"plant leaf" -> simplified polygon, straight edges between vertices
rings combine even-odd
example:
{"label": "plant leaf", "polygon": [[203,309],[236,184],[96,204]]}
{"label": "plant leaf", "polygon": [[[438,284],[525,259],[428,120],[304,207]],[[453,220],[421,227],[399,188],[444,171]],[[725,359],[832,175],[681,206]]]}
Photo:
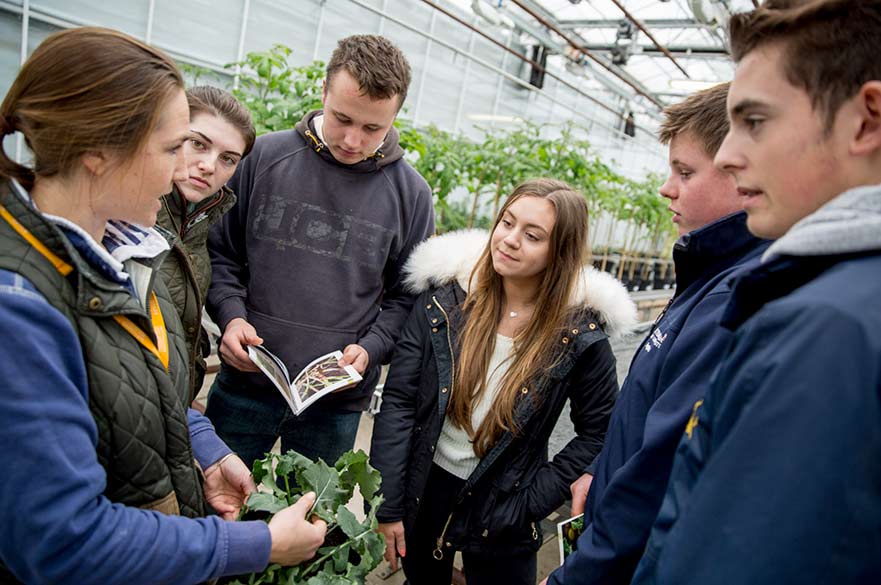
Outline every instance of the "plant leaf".
{"label": "plant leaf", "polygon": [[328,466],[323,460],[319,459],[304,470],[298,477],[300,488],[304,492],[314,491],[316,495],[316,500],[311,511],[329,523],[335,523],[335,515],[341,503],[348,499],[346,492],[339,487],[339,476],[335,469]]}
{"label": "plant leaf", "polygon": [[274,514],[288,507],[287,501],[278,497],[274,493],[264,492],[254,492],[248,497],[247,504],[248,509],[253,510],[267,512]]}
{"label": "plant leaf", "polygon": [[352,512],[342,505],[337,512],[337,521],[340,527],[349,538],[356,538],[364,532],[370,529],[369,524],[365,527],[360,523]]}
{"label": "plant leaf", "polygon": [[379,488],[382,476],[369,464],[367,455],[363,450],[355,452],[350,451],[342,455],[335,464],[335,468],[340,472],[340,486],[348,492],[350,497],[355,485],[358,483],[362,496],[366,502],[372,499]]}
{"label": "plant leaf", "polygon": [[335,572],[345,574],[348,566],[350,545],[347,543],[340,546],[333,555],[333,567]]}
{"label": "plant leaf", "polygon": [[308,585],[352,585],[352,581],[340,575],[332,575],[327,573],[321,572],[310,578],[306,583]]}

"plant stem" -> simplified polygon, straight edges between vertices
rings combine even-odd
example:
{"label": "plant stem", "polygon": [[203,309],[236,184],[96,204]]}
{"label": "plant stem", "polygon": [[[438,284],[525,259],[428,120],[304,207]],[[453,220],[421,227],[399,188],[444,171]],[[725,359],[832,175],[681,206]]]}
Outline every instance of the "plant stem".
{"label": "plant stem", "polygon": [[320,566],[325,561],[330,558],[342,547],[361,539],[372,531],[367,530],[358,535],[335,547],[331,551],[309,564],[301,574],[301,578],[303,578],[311,572],[315,566]]}

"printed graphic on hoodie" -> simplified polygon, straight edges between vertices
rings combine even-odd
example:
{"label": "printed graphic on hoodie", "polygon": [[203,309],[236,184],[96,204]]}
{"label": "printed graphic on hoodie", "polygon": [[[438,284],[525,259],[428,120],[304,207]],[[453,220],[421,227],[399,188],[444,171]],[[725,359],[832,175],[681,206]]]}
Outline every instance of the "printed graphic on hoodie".
{"label": "printed graphic on hoodie", "polygon": [[252,232],[257,239],[273,242],[278,250],[293,247],[322,256],[334,258],[349,263],[354,263],[377,270],[383,270],[393,240],[394,232],[386,227],[352,216],[331,211],[317,205],[271,195],[257,199],[260,203],[254,213]]}

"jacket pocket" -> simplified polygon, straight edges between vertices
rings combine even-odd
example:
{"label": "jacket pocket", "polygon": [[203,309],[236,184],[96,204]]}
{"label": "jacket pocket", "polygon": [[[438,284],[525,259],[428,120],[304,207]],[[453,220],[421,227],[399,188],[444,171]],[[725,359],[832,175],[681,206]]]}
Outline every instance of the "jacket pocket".
{"label": "jacket pocket", "polygon": [[139,507],[142,509],[156,511],[166,515],[180,515],[180,510],[178,501],[175,492],[173,491],[159,499],[141,506]]}
{"label": "jacket pocket", "polygon": [[535,520],[529,516],[528,488],[529,482],[524,474],[522,465],[515,462],[513,466],[509,468],[493,481],[491,488],[481,514],[484,536],[509,542],[525,542],[532,539],[534,528],[531,523]]}

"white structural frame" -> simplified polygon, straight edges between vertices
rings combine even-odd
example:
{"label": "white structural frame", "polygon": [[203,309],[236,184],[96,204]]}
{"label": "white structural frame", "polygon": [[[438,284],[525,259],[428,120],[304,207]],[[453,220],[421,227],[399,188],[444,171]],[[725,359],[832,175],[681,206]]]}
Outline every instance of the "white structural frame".
{"label": "white structural frame", "polygon": [[[499,76],[492,108],[493,116],[497,115],[502,95],[503,82],[506,80],[530,91],[527,101],[527,106],[540,96],[549,101],[552,113],[559,106],[589,128],[600,127],[608,133],[610,138],[624,138],[621,129],[580,111],[575,104],[565,103],[559,95],[559,82],[555,81],[553,93],[535,87],[504,69],[508,60],[508,52],[503,53],[501,65],[497,66],[473,54],[476,35],[472,30],[465,50],[434,35],[434,24],[441,15],[433,11],[428,32],[387,12],[388,0],[383,0],[379,8],[361,0],[346,0],[350,3],[380,16],[379,32],[384,31],[386,19],[426,39],[425,62],[416,93],[413,120],[418,126],[420,122],[420,108],[432,46],[436,44],[466,58],[465,78],[459,96],[454,131],[459,131],[462,126],[463,107],[468,78],[473,63]],[[22,15],[20,61],[22,65],[27,57],[29,24],[31,20],[62,28],[100,24],[66,14],[60,14],[53,9],[32,5],[31,0],[22,0],[21,4],[0,0],[0,11]],[[240,68],[231,73],[220,61],[209,61],[181,51],[164,43],[152,41],[155,15],[155,0],[147,2],[147,21],[143,40],[164,50],[178,60],[208,69],[215,72],[232,76],[234,88],[238,86]],[[242,0],[241,26],[237,45],[236,62],[244,59],[251,0]],[[666,160],[659,148],[653,148],[641,141],[628,140],[628,146],[640,150],[658,164],[666,164]],[[312,0],[320,6],[319,18],[313,52],[313,60],[317,58],[323,31],[326,0]],[[19,133],[16,143],[16,158],[20,163],[23,153],[23,139]],[[574,85],[582,85],[585,79],[574,77]],[[651,136],[646,131],[643,136]]]}

